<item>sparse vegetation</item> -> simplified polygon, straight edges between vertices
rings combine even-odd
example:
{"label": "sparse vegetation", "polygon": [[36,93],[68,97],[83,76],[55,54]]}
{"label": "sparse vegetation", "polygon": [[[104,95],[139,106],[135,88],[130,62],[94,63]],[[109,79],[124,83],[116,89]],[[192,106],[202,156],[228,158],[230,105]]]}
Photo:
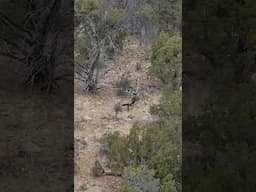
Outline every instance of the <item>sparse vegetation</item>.
{"label": "sparse vegetation", "polygon": [[120,104],[116,104],[114,107],[115,115],[115,119],[117,119],[118,113],[122,112],[122,108]]}
{"label": "sparse vegetation", "polygon": [[[175,138],[177,141],[177,135],[176,131],[168,131],[171,133],[167,133],[169,128],[163,128],[164,125],[147,125],[145,128],[138,131],[138,128],[132,129],[130,134],[126,138],[121,137],[116,134],[107,136],[106,140],[108,144],[107,156],[109,160],[109,164],[112,169],[124,172],[123,168],[131,165],[134,166],[140,166],[143,164],[149,165],[149,168],[155,168],[156,173],[156,177],[161,179],[161,183],[166,187],[166,183],[170,173],[174,174],[176,178],[172,178],[171,182],[175,183],[175,189],[179,188],[179,175],[181,170],[179,166],[181,159],[179,148],[176,147],[177,144],[171,142],[170,139]],[[166,134],[170,134],[169,138]],[[115,138],[115,140],[111,139]]]}
{"label": "sparse vegetation", "polygon": [[154,170],[150,170],[145,167],[141,167],[135,168],[129,167],[124,170],[123,179],[123,184],[121,190],[121,192],[134,192],[132,191],[139,192],[149,191],[152,192],[159,192],[160,186],[160,184],[159,179],[158,179],[154,177],[155,175]]}
{"label": "sparse vegetation", "polygon": [[122,49],[122,42],[126,34],[122,29],[120,25],[120,21],[122,18],[123,13],[122,9],[118,9],[111,6],[106,1],[88,0],[77,0],[75,6],[75,17],[76,21],[75,30],[75,78],[83,82],[83,89],[86,91],[93,92],[97,89],[98,77],[98,72],[100,63],[106,59],[110,59],[115,52]]}
{"label": "sparse vegetation", "polygon": [[[125,136],[121,136],[118,132],[112,134],[108,134],[104,137],[103,142],[105,148],[105,152],[108,158],[110,167],[114,170],[124,173],[124,169],[129,166],[140,167],[141,165],[145,165],[149,168],[155,170],[155,177],[160,179],[162,189],[171,188],[171,183],[175,183],[175,190],[179,191],[181,189],[180,185],[181,161],[181,91],[172,91],[167,89],[161,103],[156,106],[156,113],[159,117],[160,121],[156,122],[140,127],[133,127],[130,131],[129,135]],[[172,174],[175,177],[171,177]]]}
{"label": "sparse vegetation", "polygon": [[126,92],[124,91],[128,91],[127,90],[131,85],[131,84],[130,80],[126,79],[128,78],[122,77],[120,81],[116,83],[117,92],[115,93],[119,96],[126,95]]}
{"label": "sparse vegetation", "polygon": [[142,69],[141,63],[139,62],[137,62],[136,65],[136,70],[139,71]]}
{"label": "sparse vegetation", "polygon": [[[98,60],[105,59],[111,60],[123,57],[121,62],[120,63],[113,62],[120,68],[122,61],[126,64],[122,66],[129,69],[120,74],[127,74],[117,80],[112,88],[115,92],[115,97],[120,99],[119,104],[113,104],[110,106],[111,114],[115,113],[115,118],[111,115],[104,114],[104,119],[113,122],[112,126],[107,125],[107,129],[113,130],[106,133],[101,139],[101,149],[99,150],[104,158],[104,167],[110,169],[111,175],[122,175],[120,192],[181,192],[181,91],[177,89],[181,83],[181,40],[180,36],[181,4],[181,0],[170,1],[164,0],[160,2],[133,0],[128,2],[111,0],[107,1],[91,0],[93,5],[87,12],[92,19],[99,42],[107,37],[100,48],[101,52],[97,62],[96,61],[94,71],[100,71]],[[134,112],[128,110],[129,105],[133,104],[135,100],[125,100],[126,97],[118,97],[128,95],[127,91],[135,82],[136,77],[140,80],[148,79],[148,75],[154,76],[160,79],[165,87],[159,104],[151,106],[151,113],[155,115],[154,117],[149,113],[145,114],[150,118],[143,119],[139,119],[138,114],[131,114]],[[88,42],[94,38],[92,34],[93,30],[89,30],[84,33],[85,40],[83,44],[85,49],[79,50],[81,54],[85,50],[84,59],[78,55],[77,60],[82,62],[89,61],[89,56],[94,57],[86,49]],[[149,96],[147,90],[143,95],[145,102],[138,103],[138,108],[141,107],[139,116],[145,113],[145,105],[151,105],[146,103]],[[92,171],[94,176],[102,176],[102,167],[98,161],[96,161]],[[139,46],[135,52],[131,55],[131,49],[123,46],[125,35],[128,35],[127,42],[128,46],[134,47]],[[118,119],[118,115],[122,110],[122,106],[126,106],[128,114],[126,118],[122,113],[122,118]],[[129,123],[130,127],[125,130],[121,130],[124,126],[121,122]],[[129,51],[119,55],[123,48]],[[123,58],[134,57],[132,62]],[[79,38],[76,42],[81,44],[83,38]],[[97,73],[93,73],[95,77],[91,79],[97,80]],[[150,51],[146,45],[150,45],[153,41]],[[140,78],[139,73],[143,73],[144,76]],[[155,121],[152,121],[153,118],[159,118]],[[157,97],[160,98],[160,90]],[[134,79],[133,73],[137,75]],[[120,100],[124,99],[125,104]],[[86,62],[90,66],[91,62]],[[142,47],[146,50],[141,51]],[[83,24],[83,20],[79,21]],[[138,124],[135,122],[143,122]]]}
{"label": "sparse vegetation", "polygon": [[94,162],[94,166],[92,168],[92,174],[94,177],[98,177],[103,176],[104,173],[104,169],[103,169],[101,164],[100,164],[99,160],[97,160]]}
{"label": "sparse vegetation", "polygon": [[159,36],[154,42],[152,48],[151,64],[152,63],[151,69],[151,73],[158,77],[164,84],[171,84],[171,85],[174,89],[178,89],[181,84],[182,68],[182,47],[181,38],[175,35],[170,35],[164,32],[161,32]]}
{"label": "sparse vegetation", "polygon": [[123,185],[120,190],[122,192],[140,192],[138,190],[132,187],[127,185]]}
{"label": "sparse vegetation", "polygon": [[80,186],[79,191],[83,192],[88,190],[87,184],[84,184]]}
{"label": "sparse vegetation", "polygon": [[[122,136],[118,132],[106,134],[102,140],[109,167],[114,171],[123,173],[123,184],[120,190],[124,192],[136,191],[141,192],[145,191],[156,192],[181,192],[181,121],[182,117],[181,108],[182,91],[178,88],[181,86],[181,75],[182,41],[178,34],[171,32],[166,32],[166,27],[154,41],[152,46],[151,65],[150,70],[151,74],[159,78],[162,82],[164,86],[163,95],[159,104],[151,106],[150,110],[152,114],[157,116],[159,120],[155,122],[149,123],[142,126],[134,126],[126,136]],[[146,6],[140,17],[146,18],[155,14],[151,6]],[[118,85],[119,89],[119,95],[121,95],[122,91],[129,86],[128,80],[122,79]],[[141,66],[137,63],[136,70],[139,70]]]}

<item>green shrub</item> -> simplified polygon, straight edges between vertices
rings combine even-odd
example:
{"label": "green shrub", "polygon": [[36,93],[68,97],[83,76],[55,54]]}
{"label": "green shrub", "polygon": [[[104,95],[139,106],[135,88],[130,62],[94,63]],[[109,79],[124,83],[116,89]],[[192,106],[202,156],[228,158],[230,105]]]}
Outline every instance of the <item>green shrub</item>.
{"label": "green shrub", "polygon": [[104,170],[101,165],[99,161],[97,160],[96,160],[93,167],[92,168],[92,175],[95,177],[99,177],[103,175],[104,174]]}
{"label": "green shrub", "polygon": [[156,18],[156,14],[154,8],[149,4],[145,4],[137,13],[137,17],[141,19],[147,19],[152,21],[153,19],[153,22]]}
{"label": "green shrub", "polygon": [[135,168],[129,167],[124,170],[123,179],[123,188],[128,189],[127,191],[131,191],[146,192],[159,192],[160,186],[160,180],[154,177],[155,173],[154,174],[154,170],[151,170],[144,167],[139,167]]}
{"label": "green shrub", "polygon": [[117,24],[115,23],[121,22],[119,21],[123,18],[122,17],[124,10],[122,9],[115,9],[111,10],[107,17],[107,24],[111,27],[113,27]]}
{"label": "green shrub", "polygon": [[105,134],[101,140],[102,146],[101,151],[107,155],[108,162],[108,166],[112,169],[112,172],[117,173],[123,172],[122,171],[124,166],[124,162],[126,162],[127,156],[126,144],[127,140],[126,138],[121,136],[119,132],[115,132],[113,133]]}
{"label": "green shrub", "polygon": [[139,71],[142,69],[141,63],[137,62],[136,65],[136,70]]}
{"label": "green shrub", "polygon": [[177,146],[179,141],[176,137],[179,137],[177,130],[176,131],[177,127],[172,127],[167,123],[152,123],[140,128],[136,127],[131,129],[129,136],[122,136],[117,133],[105,135],[104,140],[105,152],[110,162],[110,167],[114,166],[116,170],[117,166],[119,171],[122,172],[123,168],[131,165],[135,166],[139,166],[140,164],[145,163],[151,168],[157,167],[156,172],[156,176],[161,179],[165,177],[170,172],[175,174],[179,171],[181,158],[180,153],[180,148]]}
{"label": "green shrub", "polygon": [[120,191],[121,192],[141,192],[136,189],[130,186],[126,185],[122,185]]}
{"label": "green shrub", "polygon": [[172,175],[170,174],[168,174],[163,180],[161,187],[161,188],[160,192],[177,192],[174,179]]}
{"label": "green shrub", "polygon": [[116,120],[117,118],[117,116],[119,112],[122,112],[122,108],[120,104],[116,104],[114,107],[115,115]]}
{"label": "green shrub", "polygon": [[[159,179],[162,186],[162,190],[180,191],[180,187],[181,158],[181,116],[182,118],[181,109],[181,91],[175,91],[169,88],[165,88],[163,94],[160,104],[154,106],[154,114],[159,116],[159,121],[140,126],[135,126],[131,129],[129,134],[125,136],[122,136],[117,132],[105,135],[102,141],[103,146],[105,150],[104,151],[109,161],[110,168],[123,173],[125,172],[126,168],[131,166],[135,167],[139,167],[142,165],[146,165],[150,169],[154,170],[154,177]],[[171,178],[172,174],[175,179]],[[133,188],[126,189],[133,190]],[[174,182],[174,186],[171,182]]]}
{"label": "green shrub", "polygon": [[166,84],[170,84],[170,82],[175,90],[176,88],[180,86],[181,82],[182,64],[182,42],[180,37],[176,36],[171,36],[167,33],[161,32],[159,36],[154,42],[152,46],[151,66],[150,71],[152,74],[159,78],[162,82]]}
{"label": "green shrub", "polygon": [[98,8],[98,4],[96,0],[76,0],[76,6],[77,4],[80,8],[82,13],[87,14],[91,14]]}
{"label": "green shrub", "polygon": [[131,86],[131,82],[126,78],[122,77],[120,81],[116,83],[117,91],[117,95],[119,96],[127,94],[124,92]]}

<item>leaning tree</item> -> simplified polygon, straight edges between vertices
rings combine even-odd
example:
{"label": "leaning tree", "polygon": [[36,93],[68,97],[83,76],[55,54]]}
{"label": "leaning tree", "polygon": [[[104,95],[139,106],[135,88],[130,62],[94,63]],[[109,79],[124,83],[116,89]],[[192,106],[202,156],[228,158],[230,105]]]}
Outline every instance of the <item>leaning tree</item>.
{"label": "leaning tree", "polygon": [[125,33],[124,34],[122,25],[123,13],[123,9],[114,8],[109,4],[105,1],[89,0],[76,0],[75,3],[75,78],[83,82],[83,90],[92,92],[96,91],[97,87],[98,75],[100,63],[107,59],[111,57],[115,51],[120,50],[122,46],[122,41],[124,37]]}

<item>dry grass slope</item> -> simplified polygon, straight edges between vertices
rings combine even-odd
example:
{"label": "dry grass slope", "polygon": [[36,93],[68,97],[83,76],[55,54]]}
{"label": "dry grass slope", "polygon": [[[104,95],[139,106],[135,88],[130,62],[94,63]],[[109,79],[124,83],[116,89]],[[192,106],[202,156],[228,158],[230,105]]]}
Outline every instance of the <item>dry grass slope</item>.
{"label": "dry grass slope", "polygon": [[[159,81],[150,77],[148,74],[148,70],[150,65],[149,55],[150,51],[148,47],[139,44],[139,40],[135,37],[130,36],[126,41],[123,51],[115,55],[113,61],[109,62],[109,64],[100,71],[100,76],[99,85],[100,89],[97,95],[90,95],[80,92],[79,82],[75,82],[75,128],[76,150],[77,156],[76,160],[79,168],[75,177],[75,185],[76,191],[101,192],[111,192],[118,191],[118,188],[120,180],[118,177],[107,176],[98,178],[94,178],[91,174],[91,169],[96,159],[99,159],[104,168],[107,169],[104,156],[99,153],[100,147],[99,139],[106,133],[118,131],[122,134],[127,134],[132,126],[135,124],[143,124],[154,120],[154,117],[149,113],[149,109],[152,104],[158,103],[161,93],[161,88]],[[121,97],[116,95],[116,84],[122,77],[127,78],[138,90],[140,100],[134,104],[130,111],[123,108],[122,112],[118,113],[118,118],[115,118],[114,106],[117,104]]]}

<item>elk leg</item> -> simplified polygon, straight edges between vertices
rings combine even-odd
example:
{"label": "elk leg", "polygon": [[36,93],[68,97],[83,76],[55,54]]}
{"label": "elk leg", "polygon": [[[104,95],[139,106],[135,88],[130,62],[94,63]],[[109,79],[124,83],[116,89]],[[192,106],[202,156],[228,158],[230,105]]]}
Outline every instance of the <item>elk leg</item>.
{"label": "elk leg", "polygon": [[129,111],[129,105],[127,105],[127,111]]}

